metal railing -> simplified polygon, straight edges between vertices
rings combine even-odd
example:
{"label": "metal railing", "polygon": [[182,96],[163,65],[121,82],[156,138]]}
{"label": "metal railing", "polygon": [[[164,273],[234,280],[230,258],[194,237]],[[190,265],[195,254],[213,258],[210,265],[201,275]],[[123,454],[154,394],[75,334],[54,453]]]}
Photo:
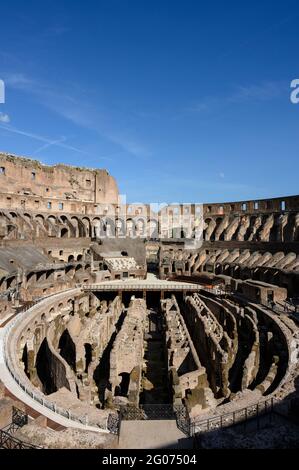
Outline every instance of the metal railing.
{"label": "metal railing", "polygon": [[13,406],[12,413],[12,421],[9,425],[2,429],[4,431],[9,434],[11,434],[15,432],[19,429],[28,424],[28,415],[19,409],[14,407]]}
{"label": "metal railing", "polygon": [[107,429],[108,429],[110,433],[117,435],[119,434],[120,424],[120,414],[118,413],[116,414],[110,413],[108,417],[107,424]]}
{"label": "metal railing", "polygon": [[150,404],[146,405],[141,405],[137,406],[133,405],[124,405],[120,407],[118,422],[119,427],[122,420],[138,421],[149,420],[176,420],[177,426],[184,434],[190,436],[190,419],[188,411],[184,405],[162,404]]}
{"label": "metal railing", "polygon": [[190,435],[192,436],[203,433],[219,430],[239,424],[246,424],[249,420],[258,419],[268,414],[273,414],[278,404],[273,397],[272,397],[267,400],[250,405],[241,409],[230,412],[203,420],[198,419],[192,419],[190,425]]}
{"label": "metal railing", "polygon": [[186,284],[171,284],[173,283],[165,284],[161,283],[161,284],[157,283],[149,284],[141,284],[128,282],[124,281],[123,283],[115,284],[112,281],[111,284],[95,284],[83,285],[82,288],[83,291],[88,291],[99,290],[103,291],[120,290],[138,291],[149,290],[158,290],[156,291],[167,290],[181,291],[183,290],[190,291],[194,291],[196,292],[202,290],[202,287],[200,285]]}
{"label": "metal railing", "polygon": [[13,436],[8,432],[3,430],[0,430],[0,449],[41,449],[41,447],[33,445],[31,445]]}
{"label": "metal railing", "polygon": [[24,426],[28,424],[28,415],[21,410],[17,408],[13,407],[12,412],[12,422],[7,426],[4,429],[0,430],[0,449],[39,449],[42,447],[35,446],[27,443],[13,436],[13,433]]}

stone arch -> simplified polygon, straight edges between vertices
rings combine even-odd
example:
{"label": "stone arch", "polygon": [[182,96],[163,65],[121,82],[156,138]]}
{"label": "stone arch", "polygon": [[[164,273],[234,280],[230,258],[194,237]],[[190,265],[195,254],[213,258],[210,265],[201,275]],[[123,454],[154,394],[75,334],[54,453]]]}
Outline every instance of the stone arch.
{"label": "stone arch", "polygon": [[85,237],[91,237],[92,235],[91,230],[91,226],[90,219],[87,217],[83,217],[82,220],[82,222],[85,228]]}
{"label": "stone arch", "polygon": [[62,334],[59,341],[58,347],[60,356],[65,360],[74,371],[76,371],[76,348],[75,344],[70,335],[68,329],[66,329]]}
{"label": "stone arch", "polygon": [[[217,228],[217,224],[215,218],[211,218],[213,217],[209,218],[205,219],[205,220],[204,239],[207,241],[215,240],[215,236]],[[218,218],[218,220],[221,220],[221,218]]]}
{"label": "stone arch", "polygon": [[65,270],[65,274],[69,274],[70,272],[74,271],[74,266],[67,266]]}
{"label": "stone arch", "polygon": [[115,391],[115,395],[117,396],[126,397],[128,396],[129,387],[130,383],[130,375],[128,372],[124,372],[119,374],[120,380],[120,384],[116,387]]}
{"label": "stone arch", "polygon": [[28,213],[24,213],[24,215],[23,215],[26,220],[27,220],[30,224],[32,220],[32,216]]}
{"label": "stone arch", "polygon": [[72,218],[71,216],[70,222],[74,230],[75,237],[83,237],[84,235],[82,228],[82,223],[80,223],[78,217],[73,216]]}
{"label": "stone arch", "polygon": [[116,236],[119,237],[125,237],[126,235],[125,223],[124,219],[122,219],[118,218],[117,220],[116,218],[115,224]]}
{"label": "stone arch", "polygon": [[136,233],[136,230],[134,220],[131,218],[130,218],[126,220],[126,235],[129,237],[134,237]]}
{"label": "stone arch", "polygon": [[54,278],[54,270],[48,270],[46,273],[46,279],[50,279],[51,277]]}
{"label": "stone arch", "polygon": [[63,363],[59,361],[58,357],[54,356],[49,346],[47,338],[45,338],[41,344],[36,357],[36,362],[35,364],[37,375],[41,383],[43,393],[47,395],[54,393],[63,387],[70,389],[70,387],[66,377],[66,372],[65,367]]}
{"label": "stone arch", "polygon": [[44,280],[47,276],[47,272],[45,271],[38,271],[36,274],[36,282],[41,281],[39,280]]}
{"label": "stone arch", "polygon": [[[210,240],[215,241],[215,239],[216,233],[218,229],[222,223],[223,221],[223,217],[217,217],[215,220],[216,224],[216,228],[215,229],[211,235],[211,236]],[[221,240],[221,237],[218,238]]]}
{"label": "stone arch", "polygon": [[140,217],[135,219],[135,228],[136,236],[141,237],[146,237],[146,233],[147,225],[146,219],[144,217]]}
{"label": "stone arch", "polygon": [[90,364],[92,361],[92,347],[90,343],[86,343],[84,344],[85,354],[85,373],[88,373],[88,369]]}
{"label": "stone arch", "polygon": [[25,374],[30,380],[29,363],[28,350],[27,343],[25,343],[22,354],[22,356],[21,360],[23,364]]}
{"label": "stone arch", "polygon": [[115,237],[115,222],[114,220],[110,218],[106,218],[106,235],[108,238],[111,237]]}
{"label": "stone arch", "polygon": [[6,288],[8,289],[14,287],[16,284],[16,280],[15,276],[10,276],[12,277],[7,278],[6,283]]}
{"label": "stone arch", "polygon": [[91,223],[92,231],[92,237],[98,238],[100,237],[101,227],[101,219],[99,217],[95,217],[92,221]]}
{"label": "stone arch", "polygon": [[60,234],[60,238],[69,238],[69,232],[68,228],[64,227],[63,229],[62,227]]}

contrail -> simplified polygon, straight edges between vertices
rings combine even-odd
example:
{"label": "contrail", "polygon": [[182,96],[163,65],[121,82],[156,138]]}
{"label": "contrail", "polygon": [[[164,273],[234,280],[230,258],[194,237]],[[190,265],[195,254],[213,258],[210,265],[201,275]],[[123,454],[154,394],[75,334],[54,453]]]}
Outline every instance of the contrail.
{"label": "contrail", "polygon": [[9,132],[27,137],[31,138],[38,141],[43,142],[47,147],[52,145],[56,145],[62,148],[63,148],[74,151],[81,154],[89,155],[88,153],[75,147],[65,144],[61,143],[61,141],[59,140],[54,141],[46,138],[42,136],[21,130],[10,126],[6,126],[0,125],[0,128]]}

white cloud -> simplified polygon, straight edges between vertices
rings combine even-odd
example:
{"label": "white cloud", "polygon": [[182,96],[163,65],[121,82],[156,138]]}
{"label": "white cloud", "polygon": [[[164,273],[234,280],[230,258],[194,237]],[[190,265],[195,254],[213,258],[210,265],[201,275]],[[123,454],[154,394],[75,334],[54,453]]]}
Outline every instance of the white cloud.
{"label": "white cloud", "polygon": [[0,112],[0,122],[5,123],[6,123],[6,124],[10,122],[10,119],[9,115],[4,113]]}

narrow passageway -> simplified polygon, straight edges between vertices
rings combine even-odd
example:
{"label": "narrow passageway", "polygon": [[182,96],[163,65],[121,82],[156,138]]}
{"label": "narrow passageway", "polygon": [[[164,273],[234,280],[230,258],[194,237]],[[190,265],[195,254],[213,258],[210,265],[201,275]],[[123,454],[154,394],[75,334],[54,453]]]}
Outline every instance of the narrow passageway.
{"label": "narrow passageway", "polygon": [[165,328],[164,319],[159,307],[151,308],[148,311],[147,323],[145,335],[145,344],[143,380],[143,389],[140,396],[140,404],[166,404],[171,403],[168,375],[167,354],[165,335]]}
{"label": "narrow passageway", "polygon": [[94,372],[93,377],[97,385],[98,389],[98,393],[101,406],[104,409],[105,405],[106,390],[110,390],[111,386],[109,382],[110,370],[110,356],[113,346],[116,337],[121,328],[127,313],[127,311],[125,308],[120,316],[118,321],[115,327],[115,331],[111,336],[110,340],[103,353],[101,357],[98,365]]}

